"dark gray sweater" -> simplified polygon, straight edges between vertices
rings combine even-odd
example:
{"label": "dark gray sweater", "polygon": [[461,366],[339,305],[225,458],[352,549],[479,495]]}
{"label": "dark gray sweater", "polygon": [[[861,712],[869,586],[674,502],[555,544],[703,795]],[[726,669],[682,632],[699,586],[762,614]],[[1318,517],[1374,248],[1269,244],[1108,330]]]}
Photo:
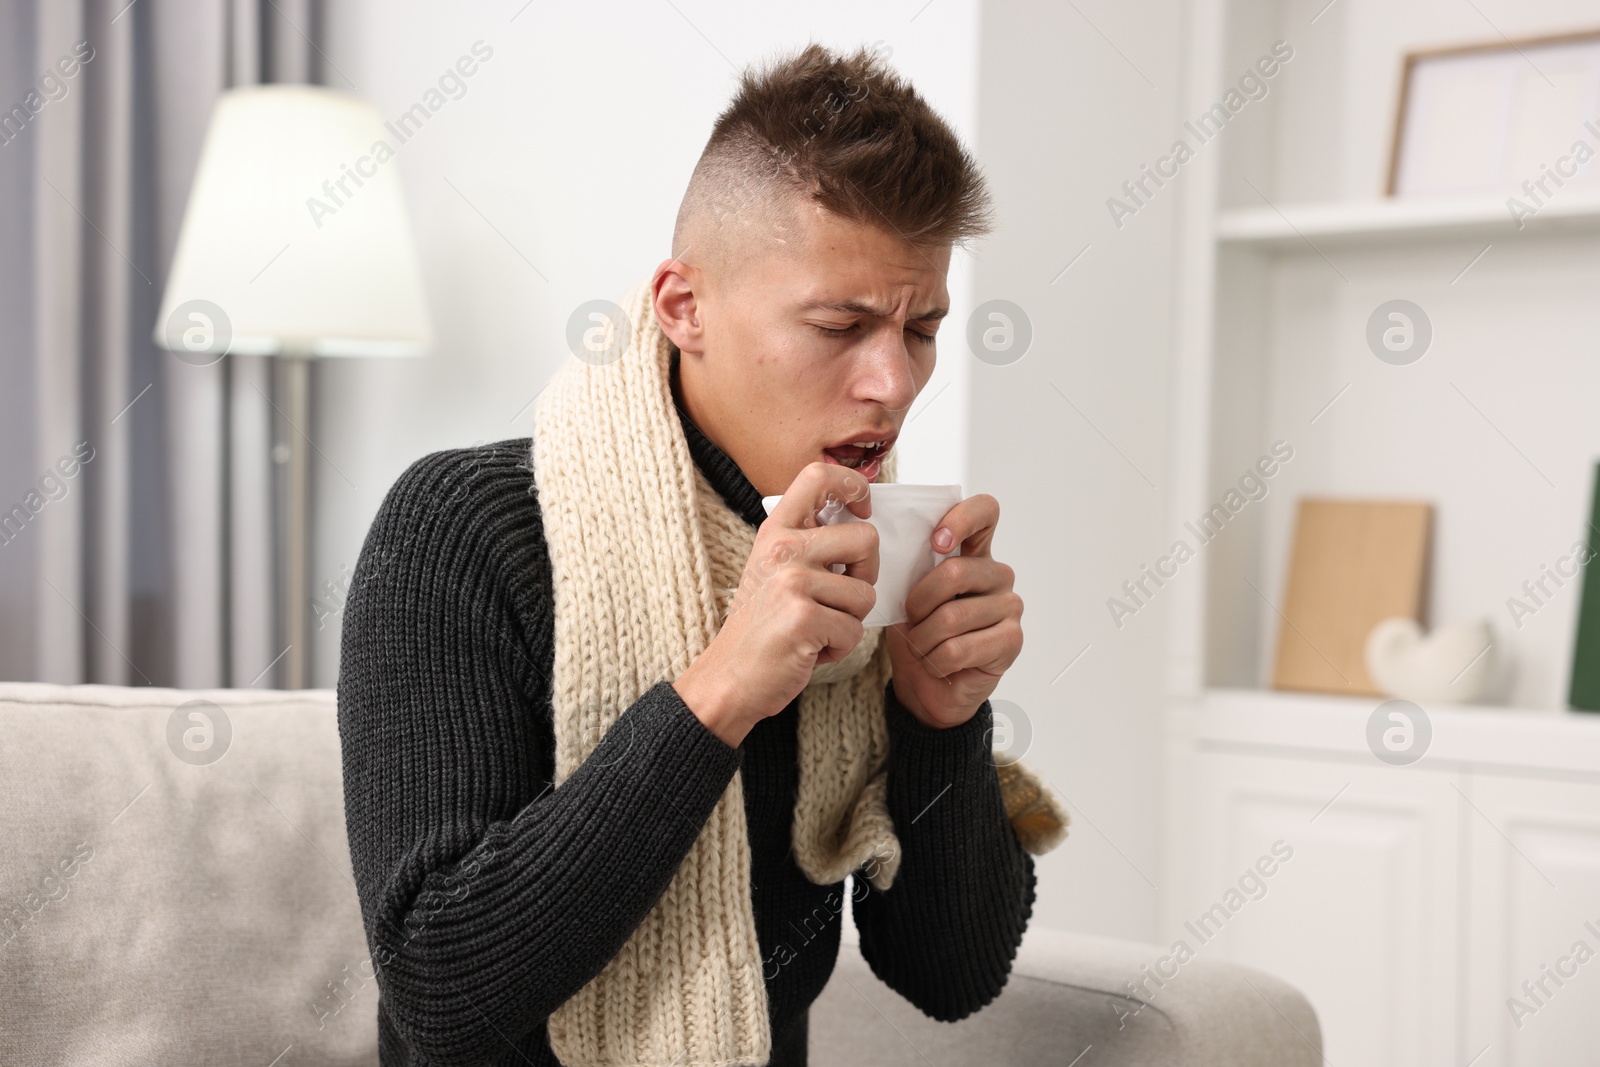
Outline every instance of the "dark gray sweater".
{"label": "dark gray sweater", "polygon": [[[798,701],[757,724],[735,749],[710,732],[663,680],[627,708],[583,765],[558,788],[552,788],[554,753],[550,699],[553,652],[553,582],[530,465],[529,439],[431,454],[412,465],[389,491],[366,538],[345,608],[338,700],[349,845],[379,991],[380,1060],[385,1065],[556,1064],[544,1020],[613,958],[665,889],[736,770],[741,769],[752,856],[752,894],[774,1038],[773,1067],[804,1067],[809,1009],[835,967],[845,892],[850,891],[863,954],[880,978],[933,1018],[956,1021],[990,1003],[1005,983],[1035,898],[1034,866],[1009,826],[988,749],[993,715],[987,701],[968,723],[943,731],[922,726],[888,691],[886,712],[891,742],[888,803],[904,853],[895,885],[881,894],[862,878],[821,887],[807,880],[791,856]],[[756,526],[765,518],[759,494],[730,458],[701,433],[679,408],[694,459],[731,507]]]}

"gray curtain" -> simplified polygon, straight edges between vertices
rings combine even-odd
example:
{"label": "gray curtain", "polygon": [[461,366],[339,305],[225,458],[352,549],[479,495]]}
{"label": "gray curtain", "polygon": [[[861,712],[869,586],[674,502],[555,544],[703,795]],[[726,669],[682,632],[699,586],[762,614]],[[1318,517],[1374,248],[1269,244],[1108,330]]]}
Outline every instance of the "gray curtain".
{"label": "gray curtain", "polygon": [[212,105],[224,88],[260,82],[323,81],[323,14],[315,0],[0,0],[0,200],[0,566],[0,679],[184,687],[272,685],[278,649],[273,614],[273,375],[267,359],[230,356],[207,368],[189,365],[151,343],[154,322]]}

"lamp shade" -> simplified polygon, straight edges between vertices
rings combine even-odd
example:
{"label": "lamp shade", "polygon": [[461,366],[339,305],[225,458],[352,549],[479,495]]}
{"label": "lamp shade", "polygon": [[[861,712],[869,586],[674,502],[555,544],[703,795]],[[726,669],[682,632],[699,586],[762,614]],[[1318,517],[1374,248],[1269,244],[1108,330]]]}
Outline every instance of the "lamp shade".
{"label": "lamp shade", "polygon": [[225,353],[268,355],[288,352],[313,356],[423,355],[433,339],[415,248],[394,157],[398,143],[374,108],[359,99],[320,87],[279,85],[233,89],[220,96],[212,115],[155,329],[155,342],[184,356],[218,358]]}

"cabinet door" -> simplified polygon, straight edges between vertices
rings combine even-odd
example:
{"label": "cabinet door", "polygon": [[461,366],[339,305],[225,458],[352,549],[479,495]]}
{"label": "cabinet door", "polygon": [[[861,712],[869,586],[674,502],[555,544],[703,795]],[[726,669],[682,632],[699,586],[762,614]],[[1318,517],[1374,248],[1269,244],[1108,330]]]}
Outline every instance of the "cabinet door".
{"label": "cabinet door", "polygon": [[1467,898],[1469,915],[1466,1056],[1482,1054],[1473,1067],[1586,1067],[1600,1061],[1600,832],[1600,783],[1470,774],[1465,789],[1471,801]]}
{"label": "cabinet door", "polygon": [[[1199,956],[1211,954],[1278,974],[1304,991],[1319,1014],[1327,1063],[1386,1067],[1462,1067],[1456,1058],[1458,806],[1457,775],[1416,766],[1393,767],[1353,760],[1318,760],[1202,749],[1194,755],[1188,876],[1180,884],[1185,922],[1171,934],[1186,941]],[[1271,870],[1259,889],[1249,872]]]}

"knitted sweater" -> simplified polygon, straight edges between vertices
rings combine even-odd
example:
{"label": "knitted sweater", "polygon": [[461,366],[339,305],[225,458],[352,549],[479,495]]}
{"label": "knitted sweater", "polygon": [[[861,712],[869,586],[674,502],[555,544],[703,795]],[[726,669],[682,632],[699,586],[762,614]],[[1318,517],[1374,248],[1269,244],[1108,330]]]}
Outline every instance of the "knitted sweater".
{"label": "knitted sweater", "polygon": [[[957,1020],[990,1003],[1005,983],[1035,898],[1034,863],[1009,826],[989,748],[992,712],[986,701],[969,722],[943,731],[920,725],[888,689],[885,712],[891,740],[888,803],[902,847],[901,871],[888,893],[859,878],[829,886],[811,884],[792,859],[790,838],[797,779],[796,702],[753,727],[737,749],[715,737],[664,681],[651,688],[623,713],[583,766],[556,790],[550,701],[553,641],[553,584],[526,438],[436,453],[414,463],[389,491],[367,536],[345,606],[338,698],[348,840],[370,951],[378,973],[380,1061],[384,1064],[559,1064],[549,1047],[544,1019],[604,967],[659,898],[737,769],[741,769],[752,856],[752,894],[773,1034],[772,1067],[805,1065],[809,1008],[836,963],[845,893],[850,892],[863,955],[881,979],[933,1018]],[[757,489],[689,419],[678,411],[695,462],[730,506],[756,527],[766,518]]]}

